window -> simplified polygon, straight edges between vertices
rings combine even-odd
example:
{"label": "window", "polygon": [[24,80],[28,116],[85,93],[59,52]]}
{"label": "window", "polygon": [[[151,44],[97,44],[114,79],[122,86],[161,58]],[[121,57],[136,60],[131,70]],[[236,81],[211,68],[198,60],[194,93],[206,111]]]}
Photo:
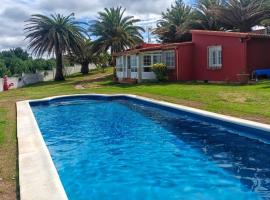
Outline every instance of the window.
{"label": "window", "polygon": [[116,69],[118,72],[122,72],[123,70],[123,56],[119,56],[121,57],[117,57],[116,60]]}
{"label": "window", "polygon": [[175,68],[175,52],[173,51],[165,51],[164,53],[165,63],[168,68]]}
{"label": "window", "polygon": [[130,55],[130,60],[131,72],[137,72],[137,56],[136,55],[132,55],[131,57]]}
{"label": "window", "polygon": [[212,47],[208,47],[208,68],[211,69],[220,69],[222,66],[222,47],[220,46],[210,46]]}
{"label": "window", "polygon": [[152,72],[152,68],[150,67],[144,67],[143,70],[145,72]]}
{"label": "window", "polygon": [[160,53],[156,53],[154,54],[153,55],[153,64],[160,63],[162,62],[162,57]]}
{"label": "window", "polygon": [[151,55],[146,55],[144,56],[143,57],[143,62],[144,66],[151,66],[151,62],[152,64],[151,59]]}

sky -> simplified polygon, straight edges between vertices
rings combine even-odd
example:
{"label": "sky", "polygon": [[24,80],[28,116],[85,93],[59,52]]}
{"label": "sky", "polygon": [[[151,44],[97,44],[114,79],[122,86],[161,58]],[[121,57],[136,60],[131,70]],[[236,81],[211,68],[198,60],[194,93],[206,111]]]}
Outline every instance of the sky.
{"label": "sky", "polygon": [[[147,29],[147,27],[154,27],[156,22],[160,17],[161,12],[166,10],[175,0],[0,0],[0,50],[3,50],[18,47],[22,47],[23,49],[27,49],[27,42],[25,39],[25,31],[24,33],[25,20],[29,19],[32,14],[43,14],[47,15],[56,13],[67,14],[74,12],[77,20],[86,21],[90,21],[98,17],[97,12],[101,11],[105,8],[120,6],[126,8],[126,14],[135,16],[135,18],[141,19],[140,25]],[[144,34],[146,41],[147,39],[147,34]]]}

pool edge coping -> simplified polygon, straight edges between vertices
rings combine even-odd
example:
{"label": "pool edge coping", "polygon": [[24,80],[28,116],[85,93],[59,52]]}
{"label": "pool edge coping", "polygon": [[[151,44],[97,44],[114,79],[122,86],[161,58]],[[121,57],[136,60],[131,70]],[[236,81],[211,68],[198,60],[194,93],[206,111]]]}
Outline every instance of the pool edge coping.
{"label": "pool edge coping", "polygon": [[65,191],[46,144],[41,133],[31,108],[29,104],[30,101],[21,101],[16,103],[17,111],[17,129],[18,151],[19,175],[20,199],[23,200],[44,200],[48,199],[53,200],[66,200],[68,199]]}
{"label": "pool edge coping", "polygon": [[[115,97],[119,96],[128,97],[168,107],[203,116],[235,124],[270,132],[270,125],[252,121],[234,117],[215,113],[195,108],[167,102],[130,94],[75,94],[71,95],[65,95],[49,97],[40,99],[21,101],[17,102],[17,136],[18,142],[19,176],[20,195],[22,200],[35,199],[54,199],[61,200],[68,199],[58,173],[52,159],[39,128],[29,103],[37,101],[46,101],[59,98],[77,96],[92,96]],[[36,163],[33,167],[28,162]]]}

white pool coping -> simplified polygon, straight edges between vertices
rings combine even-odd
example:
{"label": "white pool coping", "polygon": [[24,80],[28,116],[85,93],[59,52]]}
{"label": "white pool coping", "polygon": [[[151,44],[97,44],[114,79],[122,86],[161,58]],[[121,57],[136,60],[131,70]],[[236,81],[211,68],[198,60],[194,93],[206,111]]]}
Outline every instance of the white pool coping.
{"label": "white pool coping", "polygon": [[19,174],[20,196],[21,200],[64,200],[68,199],[48,149],[45,143],[29,103],[32,102],[46,100],[50,100],[63,97],[80,96],[98,96],[111,97],[124,96],[149,102],[173,108],[190,113],[219,120],[260,130],[265,131],[270,133],[270,125],[243,119],[219,114],[176,104],[156,100],[135,95],[125,94],[115,94],[111,95],[103,94],[76,94],[74,95],[66,95],[50,97],[42,99],[17,102],[17,130],[18,146],[19,168]]}

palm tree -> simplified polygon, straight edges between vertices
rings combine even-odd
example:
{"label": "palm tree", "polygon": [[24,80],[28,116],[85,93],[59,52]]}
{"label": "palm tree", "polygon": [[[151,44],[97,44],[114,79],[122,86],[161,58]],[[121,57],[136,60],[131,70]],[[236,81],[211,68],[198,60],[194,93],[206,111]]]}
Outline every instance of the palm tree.
{"label": "palm tree", "polygon": [[63,54],[64,54],[70,51],[79,51],[81,42],[83,37],[82,32],[85,30],[81,27],[79,22],[75,21],[73,12],[71,15],[65,16],[60,14],[52,15],[50,17],[38,14],[32,16],[27,22],[25,30],[27,34],[26,39],[30,40],[28,47],[36,56],[40,57],[46,53],[50,56],[50,55],[55,54],[56,60],[56,70],[55,81],[64,80],[63,71]]}
{"label": "palm tree", "polygon": [[224,0],[198,0],[195,6],[194,15],[194,16],[191,27],[193,28],[207,30],[215,30],[213,31],[225,30],[224,26],[218,20],[215,14],[214,13],[217,8],[222,8],[220,7],[224,6]]}
{"label": "palm tree", "polygon": [[162,13],[162,19],[158,21],[157,26],[157,27],[154,31],[154,32],[159,38],[162,42],[179,42],[186,41],[191,39],[191,35],[188,33],[190,24],[192,17],[192,8],[184,3],[182,0],[176,0],[174,5],[171,5],[171,8],[166,10],[168,11]]}
{"label": "palm tree", "polygon": [[93,21],[92,25],[90,26],[89,30],[93,36],[97,37],[97,41],[94,41],[94,51],[105,52],[110,49],[112,54],[124,50],[129,47],[132,47],[139,43],[143,42],[143,38],[140,32],[144,32],[143,28],[135,24],[141,20],[136,19],[132,16],[124,16],[125,10],[120,7],[115,8],[105,8],[103,12],[98,12],[99,16],[97,20]]}
{"label": "palm tree", "polygon": [[216,9],[214,14],[215,14],[219,21],[229,28],[233,27],[232,30],[243,32],[247,32],[251,31],[254,26],[258,25],[264,20],[270,17],[270,10],[268,5],[269,1],[270,0],[229,0],[225,2],[225,6],[220,8]]}
{"label": "palm tree", "polygon": [[81,49],[80,47],[79,51],[70,52],[68,56],[68,59],[73,62],[75,62],[81,64],[81,73],[84,74],[88,74],[89,72],[89,63],[93,62],[94,54],[93,56],[92,46],[92,42],[88,39],[84,39],[81,44]]}

